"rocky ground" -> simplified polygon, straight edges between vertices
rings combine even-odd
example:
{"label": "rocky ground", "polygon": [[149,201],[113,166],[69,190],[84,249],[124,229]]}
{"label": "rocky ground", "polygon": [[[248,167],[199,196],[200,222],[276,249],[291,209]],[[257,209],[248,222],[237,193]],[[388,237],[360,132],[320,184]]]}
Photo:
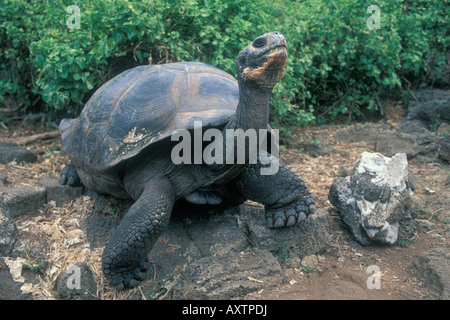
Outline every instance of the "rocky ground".
{"label": "rocky ground", "polygon": [[[52,137],[24,144],[23,138],[50,131],[38,125],[12,126],[0,128],[0,141],[18,142],[37,157],[22,149],[26,162],[5,160],[0,166],[0,284],[0,299],[233,299],[442,299],[448,299],[450,290],[450,255],[449,251],[450,225],[449,201],[450,169],[445,141],[450,129],[443,116],[424,120],[424,115],[416,116],[409,110],[410,119],[405,123],[406,110],[400,103],[392,101],[386,104],[384,120],[344,125],[324,125],[295,130],[281,148],[281,159],[305,180],[316,200],[318,212],[298,227],[281,230],[266,230],[261,205],[249,202],[239,207],[222,208],[218,207],[200,208],[180,202],[175,209],[170,228],[158,241],[150,255],[153,269],[143,285],[132,290],[116,291],[103,279],[100,261],[103,246],[130,204],[87,192],[82,188],[73,189],[59,186],[57,180],[60,170],[70,161],[61,149],[60,139]],[[328,193],[335,178],[348,175],[363,152],[379,152],[389,156],[400,151],[406,153],[415,188],[413,196],[416,212],[413,235],[392,245],[377,245],[363,246],[353,239],[336,209],[328,200]],[[414,103],[436,101],[433,105],[438,109],[450,101],[444,96],[419,95]],[[69,290],[67,284],[75,264],[81,273],[81,290]],[[11,242],[14,237],[15,242],[11,252]]]}

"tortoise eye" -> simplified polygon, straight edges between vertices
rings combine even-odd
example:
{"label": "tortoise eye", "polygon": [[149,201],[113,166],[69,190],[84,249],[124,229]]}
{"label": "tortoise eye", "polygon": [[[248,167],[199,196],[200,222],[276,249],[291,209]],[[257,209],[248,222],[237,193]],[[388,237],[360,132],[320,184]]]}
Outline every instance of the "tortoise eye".
{"label": "tortoise eye", "polygon": [[254,47],[259,48],[260,48],[266,45],[266,38],[258,38],[254,40],[253,45]]}

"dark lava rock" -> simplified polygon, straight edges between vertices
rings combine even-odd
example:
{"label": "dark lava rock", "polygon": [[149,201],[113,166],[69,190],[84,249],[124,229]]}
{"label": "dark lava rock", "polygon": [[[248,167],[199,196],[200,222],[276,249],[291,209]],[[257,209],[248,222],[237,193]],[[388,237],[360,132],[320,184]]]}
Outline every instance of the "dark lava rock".
{"label": "dark lava rock", "polygon": [[37,161],[37,155],[33,152],[25,148],[19,147],[18,143],[0,141],[0,164],[6,164],[13,161],[20,163],[22,162],[33,163]]}

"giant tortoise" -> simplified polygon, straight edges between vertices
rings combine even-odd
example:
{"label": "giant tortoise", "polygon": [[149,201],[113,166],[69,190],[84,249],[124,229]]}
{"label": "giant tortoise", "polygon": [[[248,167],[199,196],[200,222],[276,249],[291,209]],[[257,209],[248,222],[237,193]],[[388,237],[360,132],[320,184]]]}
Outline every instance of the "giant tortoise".
{"label": "giant tortoise", "polygon": [[100,87],[89,100],[78,118],[62,120],[60,127],[64,149],[72,161],[61,173],[60,184],[74,185],[81,180],[84,185],[96,192],[122,198],[130,198],[135,201],[107,243],[102,256],[102,268],[105,278],[118,288],[138,286],[145,278],[149,265],[147,257],[155,242],[168,225],[174,202],[183,198],[191,202],[217,204],[223,199],[234,200],[241,203],[248,199],[264,204],[268,227],[275,228],[297,224],[315,211],[313,199],[304,182],[291,170],[280,162],[275,162],[279,167],[275,174],[265,175],[260,171],[269,165],[259,160],[255,163],[221,162],[213,163],[175,164],[172,158],[172,150],[177,143],[170,137],[178,130],[192,130],[201,120],[202,128],[218,128],[224,135],[226,130],[268,129],[271,90],[283,76],[287,59],[287,45],[284,36],[278,32],[271,32],[258,37],[239,53],[236,62],[237,80],[225,72],[211,66],[196,62],[141,66],[123,72]]}

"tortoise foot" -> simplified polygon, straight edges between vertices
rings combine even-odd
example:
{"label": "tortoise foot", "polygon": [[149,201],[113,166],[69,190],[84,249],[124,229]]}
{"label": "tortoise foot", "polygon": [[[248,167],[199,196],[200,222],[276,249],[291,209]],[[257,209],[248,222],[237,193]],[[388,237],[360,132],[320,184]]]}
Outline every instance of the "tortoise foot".
{"label": "tortoise foot", "polygon": [[132,264],[118,267],[109,262],[107,258],[103,262],[103,273],[109,283],[116,287],[116,289],[121,290],[128,288],[133,288],[138,286],[145,280],[147,276],[147,272],[150,268],[150,264],[146,258],[140,262],[136,264]]}
{"label": "tortoise foot", "polygon": [[71,164],[67,166],[61,171],[60,176],[60,184],[63,185],[76,186],[80,184],[81,182],[75,166]]}
{"label": "tortoise foot", "polygon": [[310,194],[286,206],[278,208],[274,207],[266,206],[266,216],[267,226],[270,228],[274,228],[289,227],[300,223],[305,220],[307,216],[314,213],[316,209],[314,205],[314,200]]}

